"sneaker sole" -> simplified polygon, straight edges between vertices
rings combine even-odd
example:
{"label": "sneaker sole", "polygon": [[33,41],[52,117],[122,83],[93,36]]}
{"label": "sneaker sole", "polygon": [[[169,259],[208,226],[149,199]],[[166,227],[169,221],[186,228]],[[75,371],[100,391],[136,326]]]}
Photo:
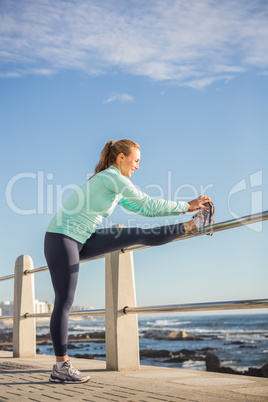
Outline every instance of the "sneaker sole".
{"label": "sneaker sole", "polygon": [[[215,225],[214,224],[214,211],[215,211],[213,203],[209,203],[211,202],[203,204],[206,206],[209,206],[209,212],[208,221],[208,225],[205,226],[205,228],[209,226]],[[212,236],[213,234],[213,230],[206,234]]]}
{"label": "sneaker sole", "polygon": [[90,378],[83,380],[71,380],[55,379],[57,378],[53,379],[49,378],[49,381],[52,382],[59,383],[63,383],[67,384],[67,383],[71,384],[78,383],[84,383],[90,381]]}

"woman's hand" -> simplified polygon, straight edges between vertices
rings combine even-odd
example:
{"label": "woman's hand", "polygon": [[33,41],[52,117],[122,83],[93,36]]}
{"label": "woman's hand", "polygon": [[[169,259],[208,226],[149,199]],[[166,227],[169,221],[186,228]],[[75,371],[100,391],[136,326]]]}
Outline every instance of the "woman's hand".
{"label": "woman's hand", "polygon": [[187,212],[193,212],[202,209],[206,209],[210,208],[208,206],[204,206],[204,204],[208,202],[212,202],[212,201],[209,196],[202,195],[197,198],[193,200],[188,203],[189,204],[189,208]]}

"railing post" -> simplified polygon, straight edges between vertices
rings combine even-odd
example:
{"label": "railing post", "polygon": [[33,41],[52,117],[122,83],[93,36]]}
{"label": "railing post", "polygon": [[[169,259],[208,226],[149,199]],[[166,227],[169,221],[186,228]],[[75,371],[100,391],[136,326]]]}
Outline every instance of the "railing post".
{"label": "railing post", "polygon": [[139,370],[139,347],[138,326],[137,315],[124,315],[123,308],[128,305],[136,305],[136,297],[134,276],[133,253],[131,252],[125,254],[120,250],[106,255],[105,269],[106,283],[105,287],[106,301],[105,315],[106,337],[106,368],[110,370]]}
{"label": "railing post", "polygon": [[14,295],[13,329],[13,357],[35,357],[36,353],[36,320],[32,318],[27,319],[24,317],[25,313],[34,313],[35,309],[34,300],[35,302],[34,279],[34,275],[25,275],[23,271],[33,269],[33,262],[30,256],[26,255],[20,255],[15,262]]}

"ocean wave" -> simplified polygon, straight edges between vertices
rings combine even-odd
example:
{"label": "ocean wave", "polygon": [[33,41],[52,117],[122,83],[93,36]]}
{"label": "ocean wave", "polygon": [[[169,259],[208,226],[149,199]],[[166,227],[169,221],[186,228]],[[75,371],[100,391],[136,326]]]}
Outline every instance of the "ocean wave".
{"label": "ocean wave", "polygon": [[[215,336],[222,335],[223,337],[227,335],[232,336],[247,336],[252,337],[252,335],[258,336],[262,337],[267,335],[267,331],[263,330],[239,330],[226,328],[220,329],[215,329],[203,328],[191,327],[193,328],[187,327],[189,328],[180,328],[180,330],[185,330],[186,332],[190,332],[199,335],[204,335]],[[172,331],[176,328],[166,326],[158,327],[158,328],[154,326],[155,327],[140,326],[139,329],[141,331],[150,331],[150,330],[154,331],[172,330]]]}
{"label": "ocean wave", "polygon": [[70,332],[84,332],[89,331],[96,332],[105,331],[105,326],[99,326],[81,325],[73,325],[75,326],[70,326],[69,329]]}
{"label": "ocean wave", "polygon": [[188,328],[188,330],[192,330],[191,331],[199,334],[203,333],[204,334],[224,334],[229,333],[227,334],[252,335],[267,335],[267,330],[259,330],[253,329],[255,330],[245,329],[235,329],[225,328],[219,329],[199,328],[193,327],[192,329]]}
{"label": "ocean wave", "polygon": [[232,360],[224,360],[223,363],[224,361],[224,366],[227,366],[228,364],[228,366],[233,364],[236,363]]}
{"label": "ocean wave", "polygon": [[[172,327],[172,330],[174,326],[177,327],[175,326],[187,325],[193,323],[190,321],[180,321],[176,320],[160,319],[159,320],[153,321],[146,321],[146,325],[151,328],[160,327],[165,327],[165,329],[167,329],[166,327]],[[144,325],[141,321],[140,325]]]}
{"label": "ocean wave", "polygon": [[197,361],[189,360],[182,363],[182,368],[184,369],[193,370],[206,371],[205,361]]}

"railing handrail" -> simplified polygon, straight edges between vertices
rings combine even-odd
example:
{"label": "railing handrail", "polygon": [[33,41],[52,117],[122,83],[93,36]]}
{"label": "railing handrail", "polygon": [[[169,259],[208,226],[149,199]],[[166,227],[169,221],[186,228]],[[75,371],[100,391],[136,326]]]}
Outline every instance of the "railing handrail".
{"label": "railing handrail", "polygon": [[[84,316],[82,315],[92,316],[105,315],[105,309],[94,309],[90,310],[84,310],[72,311],[68,314],[71,316]],[[52,313],[25,313],[24,316],[24,318],[45,318],[50,317]],[[13,316],[0,316],[0,320],[8,319],[12,319],[13,321]]]}
{"label": "railing handrail", "polygon": [[[172,242],[183,240],[194,237],[196,237],[207,234],[211,232],[211,229],[214,233],[216,232],[250,224],[256,223],[260,221],[268,220],[268,210],[260,213],[253,214],[227,221],[220,222],[210,226],[208,226],[202,229],[199,229],[192,233],[189,233],[178,238],[173,240]],[[135,251],[142,249],[152,247],[147,245],[137,245],[129,247],[120,250],[124,253]],[[48,270],[48,266],[45,266],[37,268],[31,270],[27,270],[23,273],[26,275],[33,274],[41,272]],[[80,262],[87,262],[93,260],[104,258],[105,254],[99,256],[90,258]],[[0,281],[2,281],[10,279],[14,279],[14,274],[0,278]]]}
{"label": "railing handrail", "polygon": [[[69,316],[79,316],[86,315],[90,316],[99,315],[105,315],[105,309],[93,309],[91,310],[87,310],[71,311],[69,314]],[[25,313],[24,318],[41,318],[50,317],[51,315],[51,313]]]}
{"label": "railing handrail", "polygon": [[[174,242],[204,235],[209,234],[212,230],[213,233],[245,225],[250,224],[256,223],[262,221],[268,220],[268,210],[260,213],[249,215],[231,220],[217,223],[184,235],[177,238],[171,241],[170,243]],[[125,253],[128,252],[136,251],[138,250],[151,247],[146,245],[135,245],[121,250]]]}
{"label": "railing handrail", "polygon": [[130,307],[126,306],[122,311],[126,314],[154,313],[176,312],[199,311],[225,310],[243,309],[260,308],[268,308],[268,299],[256,299],[252,300],[227,301],[219,302],[196,303],[186,304],[166,305],[154,306],[134,307]]}
{"label": "railing handrail", "polygon": [[[220,302],[191,303],[189,304],[178,304],[150,306],[136,307],[132,307],[126,306],[121,310],[125,314],[140,314],[147,313],[145,314],[179,312],[205,311],[226,310],[247,309],[251,309],[268,308],[268,299],[254,299],[252,300],[224,301]],[[92,316],[105,315],[105,309],[94,309],[90,310],[84,310],[74,311],[70,312],[69,316]],[[49,318],[51,315],[51,313],[26,313],[23,318]],[[0,317],[0,319],[12,319],[12,316],[7,316],[5,317]]]}
{"label": "railing handrail", "polygon": [[[199,311],[228,309],[255,308],[268,308],[268,299],[260,299],[258,300],[227,302],[198,303],[187,305],[152,306],[135,307],[130,307],[126,306],[123,310],[125,314],[138,313],[145,313],[187,311]],[[215,232],[221,231],[232,228],[263,221],[268,219],[268,211],[263,211],[263,212],[246,216],[239,218],[218,223],[185,235],[173,240],[172,242],[182,240],[207,234],[212,230]],[[88,315],[100,315],[105,314],[105,309],[98,309],[96,310],[84,310],[70,313],[71,316]],[[130,252],[145,248],[151,247],[152,246],[137,245],[129,247],[120,250],[124,253]],[[26,313],[24,318],[50,317],[51,313]],[[48,270],[48,266],[44,266],[35,269],[27,270],[23,273],[26,275],[41,272]],[[13,274],[0,278],[0,281],[14,279],[15,275]],[[104,258],[105,254],[85,260],[81,262]],[[13,316],[1,316],[1,320],[11,318]]]}
{"label": "railing handrail", "polygon": [[10,274],[12,275],[8,275],[0,278],[0,281],[9,280],[10,279],[14,279],[14,274]]}
{"label": "railing handrail", "polygon": [[[194,232],[186,234],[175,239],[172,242],[183,240],[194,237],[196,237],[210,233],[211,231],[216,232],[250,224],[256,223],[260,221],[268,220],[268,210],[260,213],[253,214],[227,221],[220,222],[210,226],[208,226],[202,229],[199,229]],[[127,247],[120,250],[124,253],[135,251],[142,249],[152,247],[149,245],[134,245],[136,246]],[[41,268],[37,268],[30,271],[26,271],[25,275],[43,271],[49,268],[47,267],[43,267]],[[105,254],[99,256],[80,261],[83,262],[87,262],[92,260],[104,258]]]}
{"label": "railing handrail", "polygon": [[0,316],[0,320],[11,319],[13,320],[13,316]]}
{"label": "railing handrail", "polygon": [[[105,309],[72,311],[70,316],[92,316],[105,315],[106,341],[106,368],[114,370],[135,370],[140,369],[137,313],[151,313],[220,310],[263,308],[268,307],[268,299],[202,303],[169,305],[165,306],[154,306],[136,307],[136,297],[134,273],[133,251],[151,246],[136,245],[136,246],[118,250],[113,253],[109,253],[80,262],[84,262],[105,257]],[[28,255],[20,255],[16,260],[13,274],[0,279],[1,281],[14,278],[13,342],[13,357],[36,357],[36,325],[35,318],[50,317],[52,313],[35,313],[36,308],[35,303],[34,277],[29,274],[48,270],[48,266],[34,268],[32,258]],[[211,231],[216,232],[268,219],[268,210],[260,213],[219,223],[172,240],[176,241],[207,234]],[[1,320],[12,318],[9,316],[3,316]],[[130,350],[127,355],[124,350]],[[34,318],[29,320],[25,318]]]}

